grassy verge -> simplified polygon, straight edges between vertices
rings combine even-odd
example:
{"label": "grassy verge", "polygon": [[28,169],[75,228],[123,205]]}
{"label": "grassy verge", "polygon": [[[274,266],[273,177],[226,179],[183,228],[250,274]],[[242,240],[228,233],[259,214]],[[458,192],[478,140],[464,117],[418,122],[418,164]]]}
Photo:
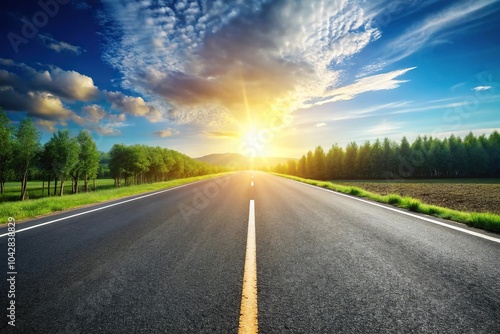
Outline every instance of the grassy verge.
{"label": "grassy verge", "polygon": [[313,180],[287,175],[273,173],[276,175],[339,192],[369,199],[378,202],[388,204],[409,210],[414,212],[421,213],[466,224],[470,226],[494,232],[500,233],[500,215],[488,213],[465,212],[427,204],[421,202],[420,200],[395,194],[382,195],[367,191],[358,187],[338,185],[331,182]]}
{"label": "grassy verge", "polygon": [[8,202],[0,203],[0,225],[7,223],[8,217],[12,217],[19,221],[59,211],[71,209],[83,206],[143,193],[166,189],[197,181],[224,175],[230,173],[216,174],[172,180],[165,182],[109,189],[93,192],[70,195],[59,197],[49,197],[38,199],[29,200],[22,202]]}
{"label": "grassy verge", "polygon": [[[0,194],[0,202],[16,202],[20,199],[20,194],[21,182],[6,182],[5,187],[4,194]],[[47,182],[45,182],[45,186],[42,193],[42,181],[33,181],[29,180],[27,186],[27,191],[26,195],[27,199],[37,199],[47,197],[51,197],[47,195]],[[114,189],[114,179],[98,179],[94,181],[98,192],[105,189]],[[71,195],[71,181],[66,181],[64,188],[64,194]],[[79,192],[83,192],[83,181],[80,181],[79,186]],[[51,182],[51,186],[50,193],[52,197],[53,191],[54,182]],[[89,187],[92,188],[94,186],[92,180],[89,184]],[[57,190],[59,193],[59,184]]]}

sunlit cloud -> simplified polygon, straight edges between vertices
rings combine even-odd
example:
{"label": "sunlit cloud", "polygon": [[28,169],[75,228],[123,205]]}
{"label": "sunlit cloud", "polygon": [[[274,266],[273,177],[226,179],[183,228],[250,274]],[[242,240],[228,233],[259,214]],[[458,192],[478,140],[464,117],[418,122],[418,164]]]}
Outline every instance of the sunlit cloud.
{"label": "sunlit cloud", "polygon": [[5,66],[10,66],[20,70],[20,73],[16,73],[5,70],[0,70],[0,87],[10,87],[16,92],[20,94],[25,94],[30,91],[43,92],[50,93],[60,98],[70,101],[87,101],[96,100],[100,94],[97,86],[95,86],[92,78],[74,71],[66,71],[58,67],[52,66],[47,70],[37,70],[32,67],[6,59],[4,59],[1,64]]}
{"label": "sunlit cloud", "polygon": [[107,114],[103,107],[102,107],[98,105],[94,104],[92,105],[88,105],[83,107],[83,113],[88,121],[93,123],[97,123],[107,116]]}
{"label": "sunlit cloud", "polygon": [[115,35],[120,37],[109,41],[105,59],[123,73],[123,86],[158,101],[155,105],[162,105],[171,120],[181,123],[189,123],[226,125],[265,124],[273,117],[283,117],[297,108],[311,106],[304,103],[318,97],[324,97],[327,91],[339,86],[342,71],[335,68],[360,51],[370,43],[380,37],[380,32],[371,25],[372,16],[366,14],[360,4],[334,1],[296,2],[280,2],[250,1],[236,5],[217,1],[200,5],[197,1],[184,1],[176,3],[175,10],[167,6],[153,5],[147,2],[122,4],[114,1],[105,1],[109,21],[113,23]]}
{"label": "sunlit cloud", "polygon": [[124,113],[118,114],[112,114],[107,112],[104,108],[99,105],[94,104],[92,105],[87,105],[83,107],[81,116],[75,114],[72,119],[72,121],[103,136],[116,136],[121,134],[120,128],[129,126],[132,124],[126,123],[126,117]]}
{"label": "sunlit cloud", "polygon": [[179,131],[174,129],[168,128],[169,129],[156,131],[155,130],[154,135],[155,135],[162,138],[170,137],[176,135],[180,133]]}
{"label": "sunlit cloud", "polygon": [[16,92],[11,86],[0,86],[0,105],[6,110],[25,112],[27,112],[29,116],[47,120],[56,120],[54,119],[65,120],[70,119],[74,114],[70,109],[65,108],[61,100],[52,94],[44,92],[36,92],[30,91],[23,94]]}
{"label": "sunlit cloud", "polygon": [[327,125],[327,123],[321,122],[319,123],[318,124],[317,122],[316,127],[323,127]]}
{"label": "sunlit cloud", "polygon": [[355,83],[331,90],[325,97],[319,98],[313,101],[313,105],[319,105],[331,102],[350,100],[360,94],[373,91],[388,90],[394,89],[398,87],[403,83],[407,82],[409,80],[397,80],[397,78],[416,68],[417,67],[414,67],[366,77],[357,80]]}
{"label": "sunlit cloud", "polygon": [[150,104],[146,103],[142,97],[135,97],[127,96],[120,92],[112,92],[104,90],[103,93],[108,102],[111,103],[112,107],[113,108],[134,116],[141,116],[146,117],[149,121],[154,122],[158,122],[162,120],[162,115],[158,109],[154,106]]}
{"label": "sunlit cloud", "polygon": [[218,131],[215,131],[211,132],[206,132],[205,135],[209,137],[216,138],[226,138],[237,139],[241,138],[242,135],[240,133],[236,132],[227,131],[227,132]]}
{"label": "sunlit cloud", "polygon": [[56,121],[45,120],[41,119],[37,119],[35,122],[36,125],[46,131],[53,133],[56,131],[56,127],[57,123]]}

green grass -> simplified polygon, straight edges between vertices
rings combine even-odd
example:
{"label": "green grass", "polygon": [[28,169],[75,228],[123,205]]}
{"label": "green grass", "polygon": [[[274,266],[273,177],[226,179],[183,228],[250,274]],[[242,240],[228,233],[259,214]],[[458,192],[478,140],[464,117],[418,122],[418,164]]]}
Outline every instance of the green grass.
{"label": "green grass", "polygon": [[[7,202],[18,201],[20,197],[21,182],[7,182],[5,185],[4,194],[0,194],[0,202]],[[47,197],[47,182],[45,182],[45,188],[42,194],[42,181],[28,181],[27,188],[27,198],[32,199],[42,198]],[[95,181],[97,190],[100,190],[114,188],[114,179],[98,179]],[[64,194],[71,194],[71,181],[65,181]],[[79,181],[79,187],[81,193],[83,190],[83,181]],[[50,193],[52,197],[53,191],[54,182],[51,182],[51,186]],[[89,188],[93,188],[93,183],[89,181]],[[59,183],[57,191],[59,193]]]}
{"label": "green grass", "polygon": [[406,196],[405,197],[395,194],[389,194],[384,196],[356,187],[341,185],[330,182],[326,182],[302,178],[288,175],[273,173],[273,174],[294,180],[321,187],[342,193],[366,198],[378,202],[395,206],[415,212],[425,214],[466,224],[470,226],[494,232],[500,233],[500,215],[489,213],[465,212],[423,203],[419,200]]}
{"label": "green grass", "polygon": [[166,189],[197,181],[224,175],[230,173],[223,173],[219,174],[215,174],[174,180],[163,182],[133,186],[100,190],[93,192],[83,193],[71,195],[66,195],[62,197],[48,197],[23,201],[0,203],[0,225],[7,223],[8,217],[12,217],[19,221],[59,211],[71,209],[83,206],[139,194],[154,191]]}

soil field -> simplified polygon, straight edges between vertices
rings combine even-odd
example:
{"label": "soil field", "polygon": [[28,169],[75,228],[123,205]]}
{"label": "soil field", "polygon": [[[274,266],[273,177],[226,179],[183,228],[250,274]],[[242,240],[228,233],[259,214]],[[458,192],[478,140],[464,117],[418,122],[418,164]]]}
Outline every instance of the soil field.
{"label": "soil field", "polygon": [[424,203],[448,208],[458,210],[472,212],[487,212],[500,214],[500,184],[458,183],[441,183],[434,181],[427,183],[417,182],[419,183],[388,183],[376,182],[354,181],[343,182],[332,181],[337,184],[359,187],[368,191],[383,195],[392,194],[398,194],[402,196],[409,196],[420,200]]}

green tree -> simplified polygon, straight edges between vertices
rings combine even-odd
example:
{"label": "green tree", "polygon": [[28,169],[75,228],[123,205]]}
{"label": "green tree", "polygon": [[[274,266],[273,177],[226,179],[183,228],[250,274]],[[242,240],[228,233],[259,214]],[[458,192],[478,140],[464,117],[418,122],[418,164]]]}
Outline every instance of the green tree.
{"label": "green tree", "polygon": [[42,149],[41,149],[39,157],[38,162],[39,167],[42,172],[42,176],[43,180],[48,180],[47,191],[47,196],[50,196],[50,184],[52,179],[56,179],[56,176],[52,167],[52,163],[54,159],[53,154],[54,151],[52,147],[52,142],[49,141],[44,144]]}
{"label": "green tree", "polygon": [[297,162],[294,160],[292,159],[287,161],[287,172],[285,172],[289,175],[297,175]]}
{"label": "green tree", "polygon": [[69,177],[71,172],[75,167],[79,161],[80,147],[76,138],[71,138],[68,130],[58,130],[49,141],[49,146],[52,151],[52,159],[53,157],[52,166],[53,170],[60,183],[59,197],[64,195],[64,186],[65,182]]}
{"label": "green tree", "polygon": [[314,158],[314,154],[310,149],[307,153],[306,158],[306,166],[305,177],[308,178],[312,178],[314,174],[315,166]]}
{"label": "green tree", "polygon": [[13,149],[16,169],[20,175],[21,181],[21,192],[20,199],[21,201],[25,200],[26,194],[26,189],[28,178],[28,170],[35,164],[40,148],[40,135],[33,124],[31,118],[25,118],[20,122],[19,126],[15,132],[15,137],[13,145]]}
{"label": "green tree", "polygon": [[468,172],[470,176],[477,177],[481,176],[487,171],[488,167],[488,157],[485,150],[478,139],[471,132],[464,138],[464,142],[467,154],[468,162]]}
{"label": "green tree", "polygon": [[384,171],[386,171],[385,161],[384,161],[382,144],[381,143],[379,139],[377,139],[372,146],[370,153],[371,163],[372,163],[371,168],[371,174],[370,172],[371,177],[376,178],[380,178],[383,174]]}
{"label": "green tree", "polygon": [[13,157],[13,149],[14,145],[13,136],[14,128],[9,125],[10,121],[5,112],[0,108],[0,169],[0,194],[4,194],[4,187],[8,176],[12,170],[11,166]]}
{"label": "green tree", "polygon": [[100,158],[100,154],[95,143],[93,139],[89,133],[85,131],[81,131],[77,137],[77,141],[79,145],[80,149],[78,158],[78,162],[74,169],[76,173],[80,176],[76,178],[74,183],[75,191],[76,193],[78,190],[78,179],[83,179],[84,183],[84,191],[87,192],[88,190],[88,180],[96,178],[99,167]]}
{"label": "green tree", "polygon": [[399,149],[397,143],[393,141],[386,137],[383,141],[382,145],[383,153],[383,157],[382,159],[383,163],[383,167],[382,176],[386,178],[393,178],[397,170],[398,165],[398,161],[397,157]]}
{"label": "green tree", "polygon": [[109,153],[109,167],[110,173],[114,180],[115,187],[121,187],[121,180],[125,175],[126,171],[125,169],[127,154],[127,149],[125,145],[121,144],[114,144]]}
{"label": "green tree", "polygon": [[327,169],[326,175],[327,179],[333,180],[334,179],[338,179],[341,177],[342,169],[342,162],[344,153],[342,148],[338,144],[334,144],[330,149],[327,154],[326,159],[326,171]]}
{"label": "green tree", "polygon": [[370,142],[366,141],[359,149],[356,156],[356,160],[355,164],[360,177],[365,178],[369,177],[372,171],[372,159],[371,150],[372,150]]}
{"label": "green tree", "polygon": [[322,180],[326,179],[326,156],[322,146],[317,146],[314,152],[313,168],[312,175],[313,178],[318,180]]}
{"label": "green tree", "polygon": [[343,173],[344,177],[349,178],[353,178],[358,177],[357,172],[356,160],[358,152],[358,145],[354,142],[350,142],[346,147],[346,152],[344,156],[344,160],[342,164],[343,166]]}
{"label": "green tree", "polygon": [[302,155],[302,156],[299,160],[297,167],[297,172],[298,176],[302,177],[306,177],[307,165],[307,159],[305,155]]}
{"label": "green tree", "polygon": [[452,177],[458,177],[465,176],[467,172],[467,159],[465,146],[463,142],[460,137],[456,137],[452,134],[448,140],[448,144],[450,151],[450,173]]}
{"label": "green tree", "polygon": [[488,138],[489,144],[488,152],[489,162],[489,175],[493,177],[500,177],[500,133],[496,131],[492,132]]}

